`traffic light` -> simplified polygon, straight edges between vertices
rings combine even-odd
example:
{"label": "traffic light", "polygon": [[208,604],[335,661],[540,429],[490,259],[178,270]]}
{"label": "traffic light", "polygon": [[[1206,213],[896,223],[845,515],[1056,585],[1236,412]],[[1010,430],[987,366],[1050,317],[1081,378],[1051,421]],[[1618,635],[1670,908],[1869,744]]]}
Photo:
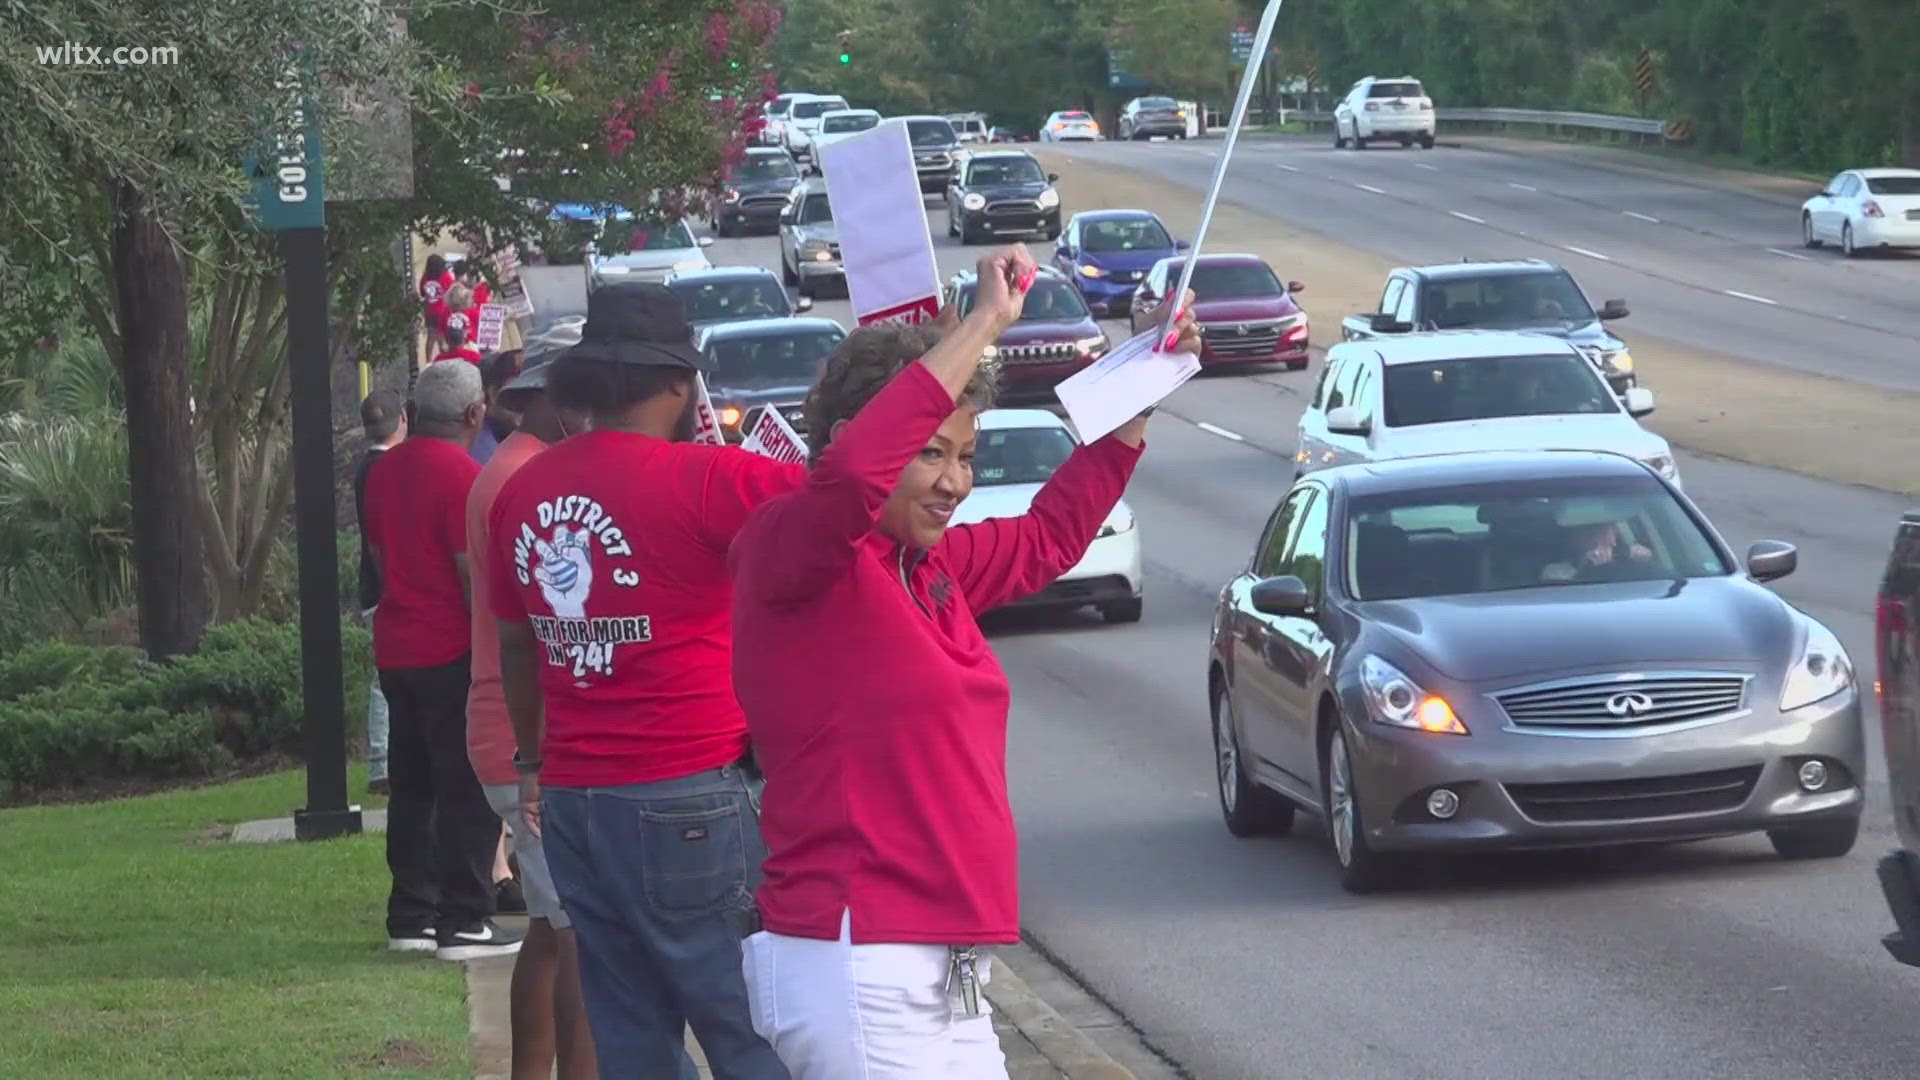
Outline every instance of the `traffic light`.
{"label": "traffic light", "polygon": [[851,31],[843,31],[838,35],[839,51],[839,63],[848,66],[851,62]]}

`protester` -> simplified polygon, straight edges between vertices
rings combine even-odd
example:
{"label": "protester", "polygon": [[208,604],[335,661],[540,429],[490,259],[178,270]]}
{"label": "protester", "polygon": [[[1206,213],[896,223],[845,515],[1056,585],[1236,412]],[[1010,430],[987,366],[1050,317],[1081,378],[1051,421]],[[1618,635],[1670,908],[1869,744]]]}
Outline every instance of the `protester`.
{"label": "protester", "polygon": [[471,343],[471,336],[463,321],[450,318],[441,337],[444,348],[434,357],[435,361],[454,359],[462,360],[472,365],[477,369],[482,359],[480,352]]}
{"label": "protester", "polygon": [[[357,524],[360,531],[360,557],[358,577],[358,595],[363,617],[371,627],[380,595],[380,576],[369,544],[366,507],[366,480],[373,465],[384,453],[407,437],[406,407],[400,394],[391,390],[375,390],[361,403],[361,416],[367,447],[356,469],[353,481]],[[388,783],[388,705],[376,674],[368,691],[368,791],[374,794],[386,794]]]}
{"label": "protester", "polygon": [[[769,852],[757,904],[764,928],[744,944],[756,1029],[771,1041],[796,1080],[1006,1077],[1006,1068],[981,990],[990,966],[978,947],[1018,942],[1016,841],[1005,781],[1008,684],[974,614],[1044,587],[1079,560],[1121,495],[1142,450],[1145,415],[1073,453],[1036,496],[1028,515],[948,528],[951,516],[970,491],[977,415],[992,404],[992,381],[979,365],[986,349],[1019,318],[1034,262],[1022,245],[981,260],[974,309],[942,338],[922,329],[882,326],[858,329],[839,345],[805,405],[814,458],[807,486],[754,512],[732,549],[736,639],[733,673],[766,781],[763,824]],[[1198,336],[1185,315],[1180,346],[1198,352]]]}
{"label": "protester", "polygon": [[419,285],[419,293],[423,306],[427,340],[426,354],[429,361],[437,354],[444,332],[448,312],[447,293],[456,283],[456,277],[448,267],[445,258],[438,254],[429,254]]}
{"label": "protester", "polygon": [[469,759],[492,807],[509,830],[521,875],[525,909],[530,918],[524,945],[516,960],[510,991],[513,1080],[545,1080],[557,1074],[560,1080],[585,1080],[596,1075],[594,1052],[579,985],[578,957],[570,925],[554,889],[539,835],[529,826],[520,808],[518,776],[514,763],[515,742],[501,685],[499,641],[489,593],[487,562],[493,550],[487,528],[493,503],[505,481],[547,446],[563,438],[568,428],[546,399],[546,362],[531,365],[492,396],[504,407],[512,408],[519,422],[480,471],[466,502],[466,521],[472,588],[472,679],[467,700],[467,747]]}
{"label": "protester", "polygon": [[519,348],[493,353],[484,359],[481,365],[483,388],[487,408],[486,419],[472,449],[474,459],[484,466],[499,446],[512,434],[519,422],[518,413],[501,402],[501,389],[520,375],[524,353]]}
{"label": "protester", "polygon": [[445,310],[441,325],[443,334],[457,329],[462,331],[463,340],[471,341],[477,334],[477,312],[472,312],[472,292],[465,284],[456,283],[446,293]]}
{"label": "protester", "polygon": [[503,685],[515,731],[525,813],[544,838],[549,868],[579,943],[581,980],[603,1077],[693,1077],[683,1035],[689,1025],[720,1080],[785,1080],[788,1072],[750,1023],[739,943],[762,853],[752,797],[745,722],[732,688],[727,548],[753,506],[804,481],[804,470],[730,448],[687,443],[694,379],[703,357],[692,345],[680,300],[664,286],[634,283],[592,292],[581,340],[549,368],[548,393],[556,408],[589,412],[592,428],[539,453],[503,486],[490,518],[489,586],[499,625]]}
{"label": "protester", "polygon": [[491,301],[491,288],[476,260],[468,259],[461,262],[456,279],[470,291],[469,316],[477,321],[478,309]]}
{"label": "protester", "polygon": [[374,625],[374,659],[391,712],[387,857],[393,880],[387,915],[390,949],[408,952],[434,951],[444,959],[458,960],[517,951],[521,935],[493,925],[494,884],[489,872],[502,829],[469,762],[466,747],[466,703],[470,671],[465,502],[479,468],[467,453],[485,415],[478,370],[470,364],[442,361],[421,371],[414,388],[415,418],[408,438],[390,451],[369,471],[366,500],[370,542],[383,587]]}

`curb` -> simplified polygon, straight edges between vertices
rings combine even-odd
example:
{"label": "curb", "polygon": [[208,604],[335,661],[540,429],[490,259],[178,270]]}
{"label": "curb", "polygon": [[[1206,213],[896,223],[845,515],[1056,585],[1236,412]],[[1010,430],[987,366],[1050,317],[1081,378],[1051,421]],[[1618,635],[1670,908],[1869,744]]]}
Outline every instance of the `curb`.
{"label": "curb", "polygon": [[1134,1074],[1105,1053],[1090,1037],[1069,1022],[1043,1000],[1005,963],[996,956],[991,979],[985,984],[985,993],[995,1011],[1005,1017],[1069,1080],[1135,1080]]}

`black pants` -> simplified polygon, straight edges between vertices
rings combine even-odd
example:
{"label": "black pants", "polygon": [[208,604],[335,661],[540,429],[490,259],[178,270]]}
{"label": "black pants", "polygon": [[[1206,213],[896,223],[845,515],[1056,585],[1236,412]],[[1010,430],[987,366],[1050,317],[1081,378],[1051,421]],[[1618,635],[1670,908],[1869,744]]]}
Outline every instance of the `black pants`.
{"label": "black pants", "polygon": [[393,881],[387,917],[389,935],[412,935],[426,929],[470,929],[494,913],[494,890],[491,875],[501,827],[469,762],[466,740],[466,703],[470,678],[470,656],[433,668],[383,669],[378,673],[390,714],[387,858]]}

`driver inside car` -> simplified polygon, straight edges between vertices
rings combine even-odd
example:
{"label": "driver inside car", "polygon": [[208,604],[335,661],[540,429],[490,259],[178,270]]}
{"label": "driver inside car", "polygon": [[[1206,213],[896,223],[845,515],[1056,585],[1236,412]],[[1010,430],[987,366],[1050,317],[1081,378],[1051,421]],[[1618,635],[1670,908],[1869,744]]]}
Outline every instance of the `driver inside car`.
{"label": "driver inside car", "polygon": [[1542,571],[1541,580],[1547,582],[1591,582],[1632,579],[1643,575],[1647,564],[1653,561],[1653,551],[1645,545],[1631,542],[1624,536],[1618,524],[1612,522],[1576,527],[1567,534],[1570,551],[1565,559],[1548,564]]}

